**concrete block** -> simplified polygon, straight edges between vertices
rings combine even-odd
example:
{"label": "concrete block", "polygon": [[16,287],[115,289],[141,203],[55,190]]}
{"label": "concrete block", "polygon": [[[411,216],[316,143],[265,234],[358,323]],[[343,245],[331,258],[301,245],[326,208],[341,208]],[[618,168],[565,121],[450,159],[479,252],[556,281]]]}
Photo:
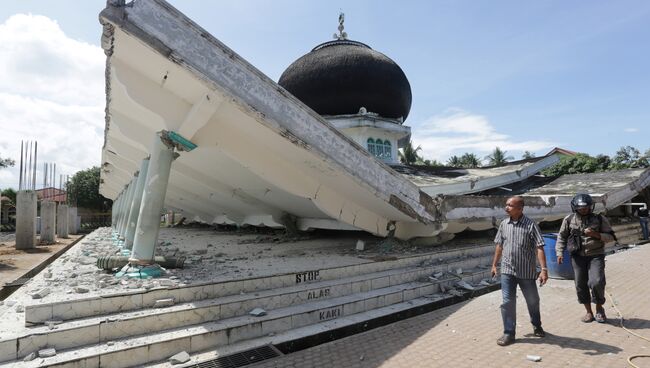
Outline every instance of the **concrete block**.
{"label": "concrete block", "polygon": [[52,314],[53,308],[51,304],[47,304],[43,305],[28,305],[25,309],[25,323],[32,323],[36,324],[38,323],[42,323],[48,320],[51,320],[53,316]]}
{"label": "concrete block", "polygon": [[56,349],[52,348],[47,348],[38,351],[38,355],[41,359],[42,358],[52,357],[56,355]]}
{"label": "concrete block", "polygon": [[163,299],[160,299],[155,301],[154,306],[154,308],[160,308],[172,306],[174,305],[174,299],[172,298],[167,298]]}
{"label": "concrete block", "polygon": [[189,354],[185,351],[179,352],[181,353],[176,354],[169,358],[169,362],[172,364],[182,364],[187,362],[191,359],[190,358]]}
{"label": "concrete block", "polygon": [[255,308],[249,312],[249,315],[257,317],[260,317],[266,315],[267,313],[264,309],[260,308]]}

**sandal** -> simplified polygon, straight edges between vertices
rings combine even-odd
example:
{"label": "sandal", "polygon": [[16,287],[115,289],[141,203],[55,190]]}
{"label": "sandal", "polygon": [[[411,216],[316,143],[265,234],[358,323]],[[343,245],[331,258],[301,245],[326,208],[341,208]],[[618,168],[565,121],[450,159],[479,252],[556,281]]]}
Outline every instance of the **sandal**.
{"label": "sandal", "polygon": [[593,314],[589,313],[586,314],[586,315],[582,317],[581,321],[585,323],[589,323],[595,320]]}
{"label": "sandal", "polygon": [[601,323],[606,323],[607,318],[604,312],[600,313],[596,313],[595,315],[595,318],[596,322]]}

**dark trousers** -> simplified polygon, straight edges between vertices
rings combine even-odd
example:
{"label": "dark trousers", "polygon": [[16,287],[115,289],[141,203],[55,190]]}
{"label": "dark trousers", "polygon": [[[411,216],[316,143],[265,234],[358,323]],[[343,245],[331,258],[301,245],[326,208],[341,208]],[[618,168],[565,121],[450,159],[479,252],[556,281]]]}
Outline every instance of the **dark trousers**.
{"label": "dark trousers", "polygon": [[590,256],[572,255],[571,259],[575,277],[575,285],[579,304],[587,304],[591,303],[600,304],[605,304],[605,287],[606,283],[605,274],[605,255]]}
{"label": "dark trousers", "polygon": [[649,238],[649,231],[648,227],[649,219],[648,217],[644,217],[640,218],[640,223],[642,230],[643,238],[644,240],[648,240]]}

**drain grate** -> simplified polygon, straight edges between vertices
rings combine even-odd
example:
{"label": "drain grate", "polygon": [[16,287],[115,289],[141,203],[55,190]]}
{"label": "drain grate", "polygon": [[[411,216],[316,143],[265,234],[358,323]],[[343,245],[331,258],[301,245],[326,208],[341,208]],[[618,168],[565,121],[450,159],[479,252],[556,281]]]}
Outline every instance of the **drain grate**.
{"label": "drain grate", "polygon": [[282,354],[278,349],[271,345],[267,345],[238,353],[195,364],[196,365],[185,366],[188,368],[235,368],[244,366],[282,355]]}

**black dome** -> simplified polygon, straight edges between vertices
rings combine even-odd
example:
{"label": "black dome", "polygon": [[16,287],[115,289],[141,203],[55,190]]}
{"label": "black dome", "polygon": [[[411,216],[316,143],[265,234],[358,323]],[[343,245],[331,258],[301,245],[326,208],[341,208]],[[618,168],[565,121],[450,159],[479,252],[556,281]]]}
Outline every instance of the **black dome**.
{"label": "black dome", "polygon": [[319,45],[290,65],[281,76],[278,83],[304,103],[321,115],[334,115],[357,114],[362,107],[382,117],[397,119],[401,117],[405,120],[410,110],[412,98],[410,85],[402,69],[392,60],[383,54],[360,42],[341,39]]}

